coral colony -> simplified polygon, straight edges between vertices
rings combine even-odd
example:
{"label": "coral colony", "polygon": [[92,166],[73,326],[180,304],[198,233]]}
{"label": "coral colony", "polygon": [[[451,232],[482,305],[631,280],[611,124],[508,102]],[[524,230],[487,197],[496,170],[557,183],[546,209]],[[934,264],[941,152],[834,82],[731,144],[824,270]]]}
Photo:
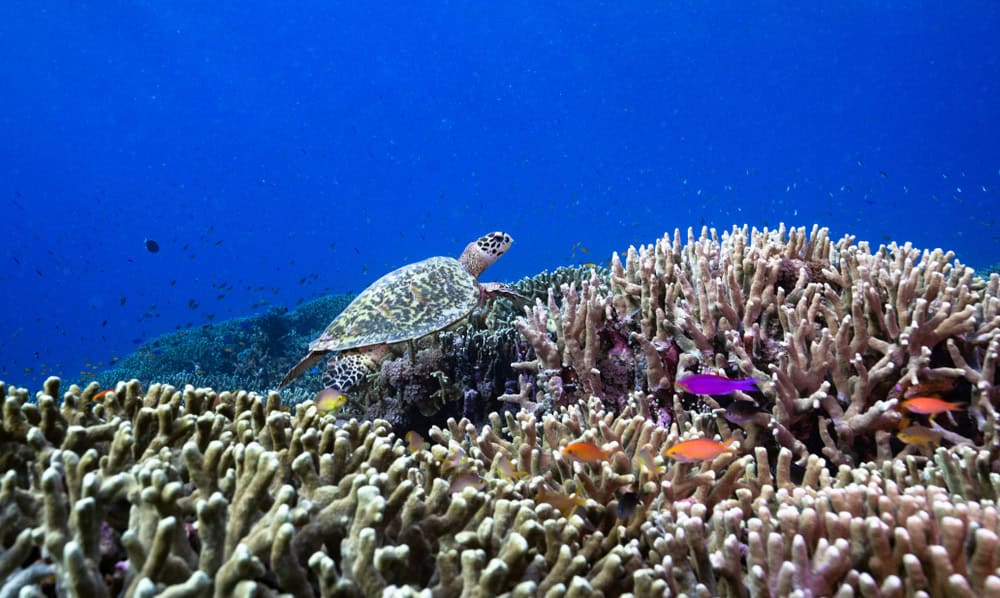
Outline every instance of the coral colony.
{"label": "coral colony", "polygon": [[[967,596],[1000,594],[1000,446],[997,354],[1000,347],[1000,275],[977,276],[948,253],[892,244],[875,249],[848,236],[834,242],[825,228],[761,230],[741,228],[672,234],[611,259],[609,267],[541,275],[516,285],[526,300],[503,298],[474,311],[463,326],[399,344],[358,386],[342,393],[323,394],[318,370],[282,392],[247,392],[239,381],[229,388],[172,387],[166,378],[77,386],[50,377],[38,394],[1,384],[0,596],[648,596]],[[319,329],[297,331],[303,341],[274,343],[254,361],[253,379],[273,388]]]}

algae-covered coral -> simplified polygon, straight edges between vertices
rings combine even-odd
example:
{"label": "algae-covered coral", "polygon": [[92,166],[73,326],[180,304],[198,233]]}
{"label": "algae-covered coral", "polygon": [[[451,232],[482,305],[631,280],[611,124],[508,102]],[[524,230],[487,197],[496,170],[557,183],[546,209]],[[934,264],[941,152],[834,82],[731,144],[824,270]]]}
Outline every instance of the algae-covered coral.
{"label": "algae-covered coral", "polygon": [[[891,246],[872,251],[849,238],[832,243],[825,230],[733,231],[725,235],[673,236],[614,260],[609,279],[596,274],[566,284],[526,312],[517,336],[491,335],[521,374],[520,388],[509,388],[507,410],[472,419],[456,417],[430,427],[426,440],[382,419],[344,421],[306,401],[289,410],[279,395],[121,382],[109,393],[48,380],[39,394],[0,385],[3,480],[0,486],[0,595],[191,596],[276,595],[576,596],[989,595],[1000,591],[1000,540],[996,354],[1000,337],[1000,277],[976,279],[948,254]],[[692,397],[674,389],[677,378],[695,371],[754,378],[760,391],[736,396],[758,404],[759,413],[743,420],[726,419],[729,397]],[[714,436],[728,439],[730,449],[708,460],[686,462],[663,456],[681,440]],[[931,416],[907,411],[900,402],[921,393],[964,405],[961,411]],[[904,424],[938,431],[937,448],[905,442],[895,435]],[[573,458],[567,444],[590,443],[597,458]],[[372,387],[384,387],[385,365]]]}

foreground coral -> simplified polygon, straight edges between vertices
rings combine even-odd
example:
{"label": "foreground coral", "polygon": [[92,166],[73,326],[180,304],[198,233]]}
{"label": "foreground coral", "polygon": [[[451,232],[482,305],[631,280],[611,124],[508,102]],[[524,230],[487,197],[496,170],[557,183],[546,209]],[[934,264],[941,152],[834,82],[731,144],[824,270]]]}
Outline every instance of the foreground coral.
{"label": "foreground coral", "polygon": [[[794,470],[789,449],[771,455],[742,441],[738,451],[700,464],[665,462],[658,455],[682,435],[712,432],[713,416],[694,416],[684,429],[657,427],[640,392],[630,398],[619,416],[605,411],[596,398],[537,420],[526,412],[490,416],[491,424],[478,430],[467,420],[432,429],[427,445],[407,447],[383,422],[337,424],[307,401],[288,414],[275,393],[266,396],[154,385],[144,393],[135,380],[94,401],[98,387],[60,389],[59,380],[51,378],[33,401],[26,390],[0,387],[3,404],[0,438],[5,475],[0,486],[1,596],[32,596],[47,592],[92,596],[367,596],[421,594],[431,596],[672,594],[745,596],[854,594],[900,596],[920,591],[954,596],[1000,592],[998,537],[1000,521],[994,501],[1000,489],[991,454],[969,448],[939,451],[925,464],[913,456],[879,466],[841,467],[831,476],[820,457],[811,457],[802,471]],[[606,461],[569,462],[560,449],[572,441],[592,441],[608,454]],[[618,508],[628,492],[639,496],[633,513]]]}

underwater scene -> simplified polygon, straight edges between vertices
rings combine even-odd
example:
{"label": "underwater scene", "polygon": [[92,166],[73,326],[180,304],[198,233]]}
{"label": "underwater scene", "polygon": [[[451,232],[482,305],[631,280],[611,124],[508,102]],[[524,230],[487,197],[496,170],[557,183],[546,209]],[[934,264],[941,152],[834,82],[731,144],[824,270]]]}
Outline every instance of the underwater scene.
{"label": "underwater scene", "polygon": [[1000,4],[727,2],[363,3],[34,2],[0,2],[0,212],[7,234],[0,253],[0,597],[592,597],[951,597],[1000,596],[1000,112]]}

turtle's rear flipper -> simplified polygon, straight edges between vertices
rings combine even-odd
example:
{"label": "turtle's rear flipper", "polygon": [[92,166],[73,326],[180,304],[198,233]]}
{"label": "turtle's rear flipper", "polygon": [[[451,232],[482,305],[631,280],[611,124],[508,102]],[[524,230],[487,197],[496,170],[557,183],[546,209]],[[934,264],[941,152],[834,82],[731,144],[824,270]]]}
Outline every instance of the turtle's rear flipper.
{"label": "turtle's rear flipper", "polygon": [[309,353],[293,367],[289,371],[283,378],[278,387],[279,391],[315,364],[322,360],[329,351],[314,351]]}

